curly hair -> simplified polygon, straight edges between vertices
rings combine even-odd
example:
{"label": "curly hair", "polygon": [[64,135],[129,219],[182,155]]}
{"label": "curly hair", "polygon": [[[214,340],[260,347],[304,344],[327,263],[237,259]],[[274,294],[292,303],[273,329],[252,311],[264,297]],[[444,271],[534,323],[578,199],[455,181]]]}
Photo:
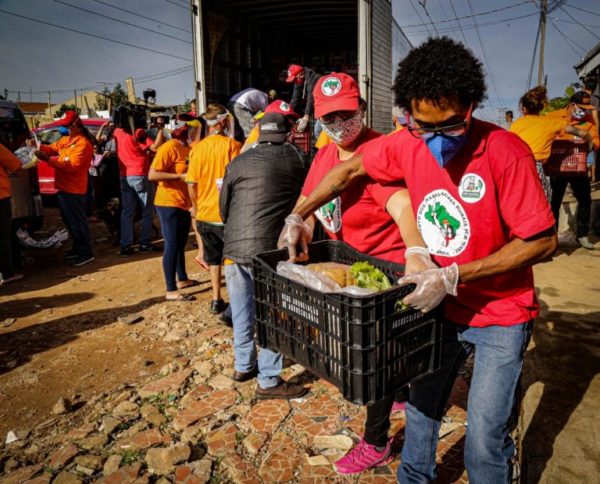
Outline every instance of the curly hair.
{"label": "curly hair", "polygon": [[462,44],[444,36],[436,38],[430,38],[418,47],[411,50],[408,54],[398,65],[397,72],[392,89],[394,93],[396,105],[411,111],[411,100],[428,100],[438,105],[441,99],[458,99],[461,104],[465,106],[472,104],[476,107],[486,98],[486,85],[481,62],[475,57],[473,53]]}
{"label": "curly hair", "polygon": [[544,109],[548,102],[546,86],[542,86],[538,86],[526,92],[520,99],[519,103],[521,107],[525,109],[526,114],[537,115]]}

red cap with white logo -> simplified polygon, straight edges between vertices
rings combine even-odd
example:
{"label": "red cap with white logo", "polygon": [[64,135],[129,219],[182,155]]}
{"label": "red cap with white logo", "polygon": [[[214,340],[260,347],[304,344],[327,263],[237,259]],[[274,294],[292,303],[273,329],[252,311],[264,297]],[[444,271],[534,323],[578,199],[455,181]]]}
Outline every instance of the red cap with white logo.
{"label": "red cap with white logo", "polygon": [[293,82],[298,74],[304,70],[302,66],[293,64],[288,67],[288,73],[287,71],[288,76],[286,80],[287,84]]}
{"label": "red cap with white logo", "polygon": [[276,100],[267,106],[264,113],[278,113],[291,118],[295,119],[299,119],[299,114],[294,111],[290,104],[289,104],[284,101],[280,100]]}
{"label": "red cap with white logo", "polygon": [[327,75],[323,75],[316,84],[313,92],[315,116],[319,118],[335,111],[355,111],[359,108],[360,92],[359,87],[356,81],[350,76],[344,73],[332,73]]}

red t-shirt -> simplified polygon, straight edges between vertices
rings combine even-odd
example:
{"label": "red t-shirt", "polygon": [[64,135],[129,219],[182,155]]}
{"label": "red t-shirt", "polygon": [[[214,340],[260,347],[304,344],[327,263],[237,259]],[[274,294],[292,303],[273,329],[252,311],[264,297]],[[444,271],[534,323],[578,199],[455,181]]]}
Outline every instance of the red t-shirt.
{"label": "red t-shirt", "polygon": [[134,137],[121,128],[114,129],[114,137],[116,141],[120,173],[121,176],[147,176],[149,169],[149,160],[145,150],[140,145]]}
{"label": "red t-shirt", "polygon": [[[383,184],[404,180],[408,188],[419,229],[436,263],[443,267],[453,263],[462,264],[483,258],[497,251],[515,238],[529,238],[552,227],[554,219],[535,168],[535,161],[528,146],[515,135],[489,123],[475,119],[468,143],[444,169],[440,168],[424,141],[413,137],[406,129],[379,140],[363,156],[364,168],[372,178]],[[493,325],[508,326],[527,322],[539,314],[539,304],[535,295],[532,268],[529,267],[459,285],[457,297],[447,297],[446,302],[446,316],[451,322],[481,327]]]}
{"label": "red t-shirt", "polygon": [[[331,239],[343,241],[361,252],[395,262],[404,263],[405,246],[396,223],[387,212],[385,207],[390,197],[404,186],[384,186],[365,178],[331,202],[323,206],[314,213],[325,229]],[[310,168],[301,193],[307,198],[329,170],[340,163],[337,146],[332,143],[319,150]],[[370,129],[366,133],[363,142],[355,152],[360,153],[366,149],[368,142],[383,135]]]}

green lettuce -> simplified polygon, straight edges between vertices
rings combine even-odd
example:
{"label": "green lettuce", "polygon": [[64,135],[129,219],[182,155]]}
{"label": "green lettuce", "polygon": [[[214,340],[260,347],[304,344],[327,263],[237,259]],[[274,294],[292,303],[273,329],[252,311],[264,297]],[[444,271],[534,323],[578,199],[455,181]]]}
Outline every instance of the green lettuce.
{"label": "green lettuce", "polygon": [[381,291],[392,287],[389,279],[383,272],[367,262],[361,261],[363,262],[357,262],[352,265],[350,271],[355,280],[358,287]]}

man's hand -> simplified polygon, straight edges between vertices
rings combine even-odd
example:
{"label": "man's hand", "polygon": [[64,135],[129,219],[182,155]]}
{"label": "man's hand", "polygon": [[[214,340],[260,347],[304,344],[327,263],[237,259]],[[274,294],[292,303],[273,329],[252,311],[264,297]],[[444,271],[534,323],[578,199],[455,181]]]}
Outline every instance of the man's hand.
{"label": "man's hand", "polygon": [[403,299],[404,303],[425,313],[429,312],[439,305],[448,293],[456,297],[459,274],[458,265],[455,263],[451,265],[443,268],[430,269],[426,271],[405,276],[398,281],[400,285],[413,283],[416,284],[415,290]]}
{"label": "man's hand", "polygon": [[[299,262],[308,260],[308,244],[312,240],[313,234],[312,228],[297,214],[289,214],[285,220],[285,225],[279,237],[277,245],[279,249],[287,248],[290,255],[289,262]],[[298,245],[300,248],[300,252],[297,251]]]}
{"label": "man's hand", "polygon": [[309,116],[305,116],[298,120],[296,130],[299,132],[303,132],[306,128],[308,124],[309,120]]}

